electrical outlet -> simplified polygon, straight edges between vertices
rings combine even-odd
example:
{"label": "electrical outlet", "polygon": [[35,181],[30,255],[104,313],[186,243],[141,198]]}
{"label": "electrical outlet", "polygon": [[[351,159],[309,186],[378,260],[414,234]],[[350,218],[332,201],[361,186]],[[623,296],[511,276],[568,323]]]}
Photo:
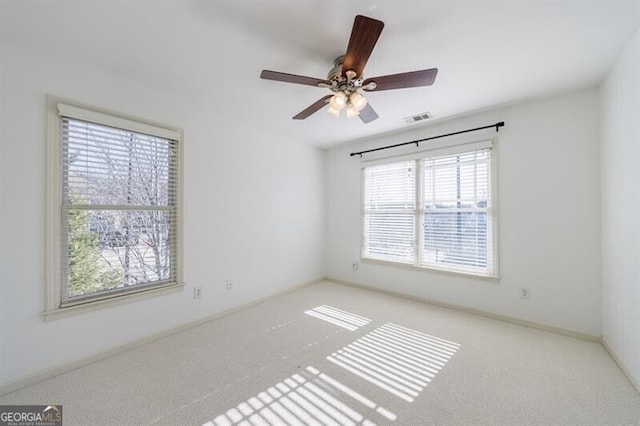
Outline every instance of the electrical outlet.
{"label": "electrical outlet", "polygon": [[520,298],[522,299],[526,299],[526,300],[530,299],[531,292],[530,288],[520,288]]}
{"label": "electrical outlet", "polygon": [[193,297],[194,299],[198,299],[201,298],[202,292],[202,288],[200,287],[194,287],[193,290]]}
{"label": "electrical outlet", "polygon": [[228,291],[232,290],[233,286],[232,282],[229,280],[227,280],[226,283],[226,290]]}
{"label": "electrical outlet", "polygon": [[357,271],[359,268],[359,262],[355,261],[353,262],[352,263],[352,270]]}

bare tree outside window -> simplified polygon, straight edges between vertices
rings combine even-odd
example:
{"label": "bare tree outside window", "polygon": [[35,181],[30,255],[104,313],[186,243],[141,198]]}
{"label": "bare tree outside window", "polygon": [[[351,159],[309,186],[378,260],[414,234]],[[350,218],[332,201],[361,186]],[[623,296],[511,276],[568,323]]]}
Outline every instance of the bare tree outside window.
{"label": "bare tree outside window", "polygon": [[175,259],[176,155],[177,141],[64,117],[62,121],[63,153],[63,214],[66,231],[66,283],[63,287],[63,300],[71,300],[99,293],[169,281],[175,274]]}

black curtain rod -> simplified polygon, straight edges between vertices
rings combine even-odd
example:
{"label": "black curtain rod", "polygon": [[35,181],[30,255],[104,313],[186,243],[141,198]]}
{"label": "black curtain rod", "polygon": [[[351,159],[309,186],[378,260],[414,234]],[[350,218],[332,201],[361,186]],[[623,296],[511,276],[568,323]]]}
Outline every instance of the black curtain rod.
{"label": "black curtain rod", "polygon": [[361,158],[363,154],[407,145],[416,144],[417,148],[420,142],[451,136],[460,134],[465,133],[487,129],[495,127],[497,133],[500,127],[503,127],[505,123],[503,122],[498,122],[494,124],[471,129],[464,130],[446,134],[421,139],[408,142],[391,145],[358,152],[351,153],[350,156],[360,155]]}

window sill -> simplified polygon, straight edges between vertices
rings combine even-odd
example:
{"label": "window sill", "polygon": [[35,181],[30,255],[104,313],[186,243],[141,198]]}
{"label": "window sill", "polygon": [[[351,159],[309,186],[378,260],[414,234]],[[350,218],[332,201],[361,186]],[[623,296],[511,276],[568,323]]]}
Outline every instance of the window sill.
{"label": "window sill", "polygon": [[487,275],[477,274],[470,272],[458,271],[443,269],[439,269],[430,267],[418,266],[409,263],[405,263],[383,260],[368,258],[361,258],[361,262],[376,265],[395,267],[415,271],[429,272],[459,277],[465,277],[495,282],[499,281],[501,279],[499,275]]}
{"label": "window sill", "polygon": [[76,305],[48,310],[43,312],[43,316],[46,321],[68,317],[109,307],[121,305],[128,303],[162,295],[182,291],[184,287],[185,283],[176,283],[150,289],[146,289],[142,291],[129,293],[106,299],[92,301]]}

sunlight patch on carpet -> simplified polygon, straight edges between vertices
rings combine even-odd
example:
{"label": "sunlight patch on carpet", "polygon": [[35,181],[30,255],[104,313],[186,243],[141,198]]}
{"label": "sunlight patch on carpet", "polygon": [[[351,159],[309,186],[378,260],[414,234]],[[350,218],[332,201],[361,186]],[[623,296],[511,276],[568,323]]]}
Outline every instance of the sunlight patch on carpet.
{"label": "sunlight patch on carpet", "polygon": [[370,319],[326,305],[321,305],[307,311],[303,312],[308,315],[331,323],[347,329],[351,331],[354,331],[370,322]]}
{"label": "sunlight patch on carpet", "polygon": [[391,323],[386,323],[327,357],[329,361],[408,402],[412,402],[436,376],[462,345]]}
{"label": "sunlight patch on carpet", "polygon": [[213,419],[202,426],[220,426],[243,425],[265,426],[286,424],[291,425],[373,425],[377,423],[358,412],[363,408],[372,410],[387,421],[394,421],[397,416],[344,384],[312,367],[306,369],[282,381]]}

